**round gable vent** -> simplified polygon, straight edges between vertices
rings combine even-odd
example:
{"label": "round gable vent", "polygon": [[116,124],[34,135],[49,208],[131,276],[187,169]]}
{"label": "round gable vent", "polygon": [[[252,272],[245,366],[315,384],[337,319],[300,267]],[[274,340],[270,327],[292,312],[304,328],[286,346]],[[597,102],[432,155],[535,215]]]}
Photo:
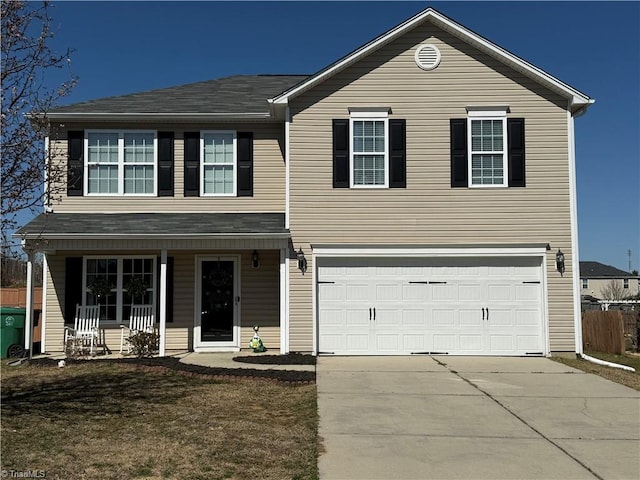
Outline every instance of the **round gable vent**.
{"label": "round gable vent", "polygon": [[429,44],[425,44],[418,47],[415,53],[415,59],[416,63],[421,69],[426,70],[432,70],[436,68],[439,64],[441,59],[441,55],[439,50],[436,46]]}

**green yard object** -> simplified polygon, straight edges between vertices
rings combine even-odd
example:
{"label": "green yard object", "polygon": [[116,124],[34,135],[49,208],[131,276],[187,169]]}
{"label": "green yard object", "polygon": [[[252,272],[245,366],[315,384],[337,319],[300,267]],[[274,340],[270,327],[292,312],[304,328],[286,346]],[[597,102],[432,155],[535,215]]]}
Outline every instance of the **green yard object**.
{"label": "green yard object", "polygon": [[19,358],[23,356],[24,352],[24,328],[26,313],[26,308],[10,307],[3,307],[0,307],[0,358]]}

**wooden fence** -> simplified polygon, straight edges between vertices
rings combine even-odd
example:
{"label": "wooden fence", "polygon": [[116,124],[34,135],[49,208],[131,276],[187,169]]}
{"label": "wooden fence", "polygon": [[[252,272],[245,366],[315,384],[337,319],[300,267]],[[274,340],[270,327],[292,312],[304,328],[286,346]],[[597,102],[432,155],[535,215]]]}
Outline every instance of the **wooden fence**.
{"label": "wooden fence", "polygon": [[[0,305],[12,307],[26,307],[26,288],[0,288]],[[34,309],[42,309],[42,287],[34,287]]]}
{"label": "wooden fence", "polygon": [[583,311],[582,318],[583,348],[587,351],[595,351],[604,353],[621,354],[625,353],[624,321],[622,312],[618,311]]}

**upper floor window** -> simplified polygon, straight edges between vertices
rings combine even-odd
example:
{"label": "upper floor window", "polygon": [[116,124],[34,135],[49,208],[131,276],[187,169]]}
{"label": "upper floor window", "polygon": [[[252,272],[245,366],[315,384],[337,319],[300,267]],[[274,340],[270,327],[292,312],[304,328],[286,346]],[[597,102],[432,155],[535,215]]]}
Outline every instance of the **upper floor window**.
{"label": "upper floor window", "polygon": [[626,278],[624,279],[623,280],[623,288],[625,289],[629,289],[629,280],[630,279]]}
{"label": "upper floor window", "polygon": [[525,118],[507,118],[508,106],[486,107],[466,106],[468,117],[450,119],[451,186],[455,188],[525,187]]}
{"label": "upper floor window", "polygon": [[351,177],[351,187],[388,187],[389,179],[388,130],[388,111],[379,112],[351,112],[350,123],[351,139],[351,159],[350,163]]}
{"label": "upper floor window", "polygon": [[237,158],[236,135],[236,131],[203,131],[201,137],[202,158],[201,167],[201,195],[236,195],[236,172]]}
{"label": "upper floor window", "polygon": [[156,195],[157,136],[155,131],[118,131],[96,130],[86,132],[85,143],[85,193],[91,195]]}
{"label": "upper floor window", "polygon": [[581,278],[582,285],[581,289],[587,289],[588,287],[588,280],[587,278],[583,278],[582,280]]}
{"label": "upper floor window", "polygon": [[506,186],[507,172],[507,167],[505,151],[506,125],[506,111],[497,112],[470,111],[468,119],[469,153],[470,186]]}

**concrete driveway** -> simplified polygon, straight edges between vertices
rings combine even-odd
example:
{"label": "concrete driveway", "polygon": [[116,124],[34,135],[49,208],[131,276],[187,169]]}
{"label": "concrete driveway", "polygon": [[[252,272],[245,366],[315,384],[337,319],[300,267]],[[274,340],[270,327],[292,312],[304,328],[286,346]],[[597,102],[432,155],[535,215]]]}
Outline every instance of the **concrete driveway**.
{"label": "concrete driveway", "polygon": [[320,418],[319,433],[322,444],[319,460],[320,479],[565,479],[640,479],[640,392],[543,358],[416,357],[319,357],[317,368],[318,405]]}

